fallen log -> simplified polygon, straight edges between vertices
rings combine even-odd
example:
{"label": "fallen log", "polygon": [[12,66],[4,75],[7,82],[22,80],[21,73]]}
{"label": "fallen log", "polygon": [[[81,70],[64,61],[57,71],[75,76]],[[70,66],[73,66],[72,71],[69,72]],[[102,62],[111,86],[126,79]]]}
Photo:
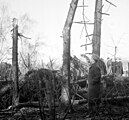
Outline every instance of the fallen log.
{"label": "fallen log", "polygon": [[[120,105],[122,103],[128,102],[127,103],[129,102],[129,96],[117,96],[119,97],[109,98],[101,98],[101,102],[103,103],[107,103],[116,105]],[[73,104],[75,105],[76,104],[84,104],[88,102],[88,99],[84,99],[80,100],[74,100]]]}

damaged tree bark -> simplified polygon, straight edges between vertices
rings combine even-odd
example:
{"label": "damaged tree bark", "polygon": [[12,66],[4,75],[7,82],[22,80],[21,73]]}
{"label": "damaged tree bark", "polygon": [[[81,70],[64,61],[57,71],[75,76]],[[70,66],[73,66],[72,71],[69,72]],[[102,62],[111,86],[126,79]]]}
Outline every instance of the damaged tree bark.
{"label": "damaged tree bark", "polygon": [[63,30],[63,67],[62,65],[63,71],[64,81],[62,82],[64,82],[62,90],[62,97],[61,97],[63,102],[67,104],[70,103],[71,99],[70,101],[71,97],[70,92],[70,40],[71,34],[70,36],[71,28],[73,21],[74,17],[78,2],[78,0],[72,0],[71,4],[70,5],[69,11],[67,17]]}

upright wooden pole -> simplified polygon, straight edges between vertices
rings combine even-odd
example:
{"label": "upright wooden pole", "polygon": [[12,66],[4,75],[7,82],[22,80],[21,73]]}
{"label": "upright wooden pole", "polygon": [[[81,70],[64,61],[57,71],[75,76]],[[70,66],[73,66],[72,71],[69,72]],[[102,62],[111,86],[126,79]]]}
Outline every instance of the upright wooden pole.
{"label": "upright wooden pole", "polygon": [[94,21],[94,29],[93,34],[92,45],[92,49],[93,47],[92,53],[97,54],[99,56],[100,56],[100,52],[101,40],[100,42],[101,38],[101,23],[102,19],[101,21],[102,15],[102,0],[96,0],[95,8]]}
{"label": "upright wooden pole", "polygon": [[13,40],[12,55],[12,63],[13,77],[13,104],[14,106],[18,104],[19,100],[19,96],[18,93],[19,89],[18,80],[18,29],[17,20],[15,17],[13,20],[13,35],[12,36]]}
{"label": "upright wooden pole", "polygon": [[[65,103],[66,101],[68,102],[72,101],[70,99],[71,99],[70,90],[70,46],[71,28],[73,21],[74,17],[78,2],[78,0],[72,0],[70,6],[68,14],[66,20],[63,30],[63,68],[62,66],[63,70],[64,82],[64,86],[62,90],[62,98],[64,99]],[[67,93],[68,100],[67,98],[66,100],[66,95]],[[64,90],[65,92],[66,93],[65,96],[64,94]]]}

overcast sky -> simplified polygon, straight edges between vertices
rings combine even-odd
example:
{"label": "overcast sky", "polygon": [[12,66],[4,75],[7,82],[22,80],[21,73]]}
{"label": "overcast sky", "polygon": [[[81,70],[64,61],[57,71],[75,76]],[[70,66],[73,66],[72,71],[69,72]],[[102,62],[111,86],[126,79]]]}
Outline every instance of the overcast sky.
{"label": "overcast sky", "polygon": [[[69,7],[71,0],[0,0],[5,2],[9,7],[12,12],[12,17],[18,17],[22,14],[28,14],[29,17],[36,21],[37,25],[36,24],[35,32],[40,34],[42,39],[46,44],[47,45],[43,48],[39,50],[41,59],[44,57],[49,58],[47,57],[51,56],[51,58],[62,58],[63,40],[60,36],[62,36],[62,32],[67,15],[69,8]],[[128,55],[129,47],[129,22],[128,24],[129,18],[129,0],[109,0],[113,3],[118,7],[111,6],[104,0],[103,1],[104,6],[103,11],[110,14],[109,16],[103,15],[102,18],[102,26],[101,47],[101,55],[105,60],[107,57],[111,57],[111,54],[114,54],[114,50],[115,44],[118,48],[117,50],[118,54],[116,54],[120,57],[129,59],[129,53]],[[83,27],[82,25],[76,24],[74,23],[72,27],[71,34],[71,54],[80,57],[80,53],[81,54],[85,53],[85,49],[79,46],[86,43],[85,42],[85,31],[81,32]],[[91,22],[95,21],[94,20],[94,16],[95,0],[85,0],[85,4],[89,6],[85,8],[85,15],[87,19]],[[82,21],[82,8],[77,8],[77,10],[75,16],[74,21]],[[93,25],[87,25],[87,29],[89,34],[93,34]],[[82,5],[82,0],[80,0],[78,5]],[[87,50],[91,50],[89,46]]]}

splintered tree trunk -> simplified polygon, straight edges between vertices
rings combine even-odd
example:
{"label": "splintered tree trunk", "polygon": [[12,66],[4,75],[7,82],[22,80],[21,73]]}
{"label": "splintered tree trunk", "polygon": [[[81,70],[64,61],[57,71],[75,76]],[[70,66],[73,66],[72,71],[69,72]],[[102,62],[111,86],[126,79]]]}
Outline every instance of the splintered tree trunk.
{"label": "splintered tree trunk", "polygon": [[13,22],[13,37],[12,35],[13,40],[12,55],[12,63],[13,77],[13,101],[12,101],[14,106],[17,105],[18,105],[19,101],[19,97],[18,92],[19,88],[18,81],[18,28],[17,21],[14,17]]}
{"label": "splintered tree trunk", "polygon": [[68,103],[69,103],[71,98],[70,97],[70,36],[71,28],[73,21],[74,17],[78,2],[78,0],[72,0],[71,4],[70,5],[69,11],[67,17],[63,30],[63,67],[62,65],[63,71],[64,80],[63,83],[64,81],[64,86],[62,88],[62,97],[61,97],[63,102],[67,104]]}
{"label": "splintered tree trunk", "polygon": [[94,28],[93,35],[92,44],[93,42],[92,46],[93,44],[92,49],[93,47],[92,53],[97,54],[99,57],[100,55],[100,50],[101,40],[100,42],[101,36],[101,25],[102,11],[102,0],[96,0],[95,8],[94,23]]}

